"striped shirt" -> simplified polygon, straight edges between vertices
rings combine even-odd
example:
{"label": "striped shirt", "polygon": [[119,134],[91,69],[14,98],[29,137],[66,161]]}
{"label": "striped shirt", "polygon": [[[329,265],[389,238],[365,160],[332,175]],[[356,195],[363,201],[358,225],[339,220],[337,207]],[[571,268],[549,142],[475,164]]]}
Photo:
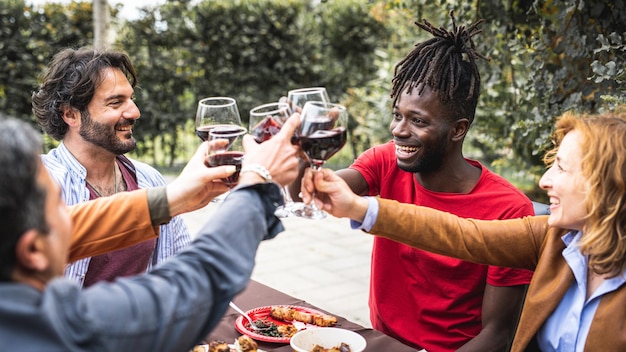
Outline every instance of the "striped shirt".
{"label": "striped shirt", "polygon": [[[62,196],[67,206],[88,201],[90,197],[86,184],[86,170],[61,142],[58,147],[53,149],[42,157],[43,162],[51,175],[58,183],[62,189]],[[161,226],[156,248],[148,265],[149,270],[177,253],[191,242],[191,237],[188,229],[184,221],[180,216],[176,216],[167,224]],[[163,176],[154,168],[144,163],[135,160],[131,160],[136,169],[137,180],[139,188],[149,188],[168,184]],[[89,266],[90,257],[66,265],[65,276],[75,280],[82,285]]]}

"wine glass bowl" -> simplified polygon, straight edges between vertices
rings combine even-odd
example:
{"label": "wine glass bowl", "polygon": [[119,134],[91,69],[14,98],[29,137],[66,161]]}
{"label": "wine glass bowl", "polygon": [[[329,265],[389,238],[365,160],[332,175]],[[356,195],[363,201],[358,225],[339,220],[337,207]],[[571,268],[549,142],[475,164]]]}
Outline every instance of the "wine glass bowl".
{"label": "wine glass bowl", "polygon": [[337,104],[330,104],[318,102],[310,102],[308,108],[307,112],[303,110],[303,116],[306,112],[306,117],[302,119],[297,138],[301,149],[307,156],[313,168],[319,169],[327,160],[338,152],[345,144],[347,140],[347,130],[345,124],[339,117],[345,119],[346,111],[345,107]]}
{"label": "wine glass bowl", "polygon": [[292,112],[301,112],[305,104],[309,101],[313,101],[324,102],[329,103],[330,101],[327,91],[324,87],[310,87],[306,88],[302,88],[290,90],[288,91],[287,100],[290,106]]}
{"label": "wine glass bowl", "polygon": [[196,134],[202,141],[206,141],[208,138],[210,130],[217,126],[232,125],[241,126],[241,120],[235,99],[228,97],[210,97],[199,100],[195,120],[195,126]]}
{"label": "wine glass bowl", "polygon": [[258,144],[270,139],[273,135],[277,134],[284,123],[289,117],[289,106],[287,103],[277,102],[260,105],[250,110],[249,123],[249,133],[254,137]]}
{"label": "wine glass bowl", "polygon": [[228,126],[225,125],[212,128],[209,132],[209,140],[226,139],[228,142],[218,146],[214,146],[209,150],[208,163],[210,167],[226,165],[233,165],[237,168],[235,172],[222,180],[227,186],[232,187],[237,184],[244,156],[244,151],[242,143],[243,137],[247,132],[245,128],[236,125]]}
{"label": "wine glass bowl", "polygon": [[[314,172],[319,170],[323,166],[325,162],[343,148],[347,141],[347,111],[345,107],[339,104],[311,101],[305,104],[301,114],[301,121],[300,125],[296,131],[295,139],[303,152],[307,157],[311,168]],[[307,205],[303,205],[293,208],[292,212],[298,216],[313,219],[320,219],[325,217],[327,214],[316,207],[314,201]]]}

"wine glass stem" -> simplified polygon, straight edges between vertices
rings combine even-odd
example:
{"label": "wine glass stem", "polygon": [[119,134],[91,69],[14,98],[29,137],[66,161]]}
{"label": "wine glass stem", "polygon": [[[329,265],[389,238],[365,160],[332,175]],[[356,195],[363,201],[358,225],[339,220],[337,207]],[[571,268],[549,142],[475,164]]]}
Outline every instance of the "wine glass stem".
{"label": "wine glass stem", "polygon": [[[314,178],[316,173],[321,170],[322,165],[315,163],[311,163],[311,168],[313,175]],[[309,205],[312,208],[316,211],[320,211],[319,209],[315,203],[314,198],[315,200],[315,190],[314,190],[311,195],[311,201]]]}
{"label": "wine glass stem", "polygon": [[283,197],[285,205],[286,206],[287,206],[293,203],[293,200],[289,192],[290,192],[289,188],[288,186],[284,186],[283,189],[282,194],[283,192]]}

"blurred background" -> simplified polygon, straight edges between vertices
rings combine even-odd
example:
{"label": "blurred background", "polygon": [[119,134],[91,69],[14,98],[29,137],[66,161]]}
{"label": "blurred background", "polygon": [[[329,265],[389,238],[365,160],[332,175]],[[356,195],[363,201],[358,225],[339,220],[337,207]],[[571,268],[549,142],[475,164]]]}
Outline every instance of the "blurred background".
{"label": "blurred background", "polygon": [[[135,98],[142,115],[134,130],[139,147],[132,156],[156,166],[165,173],[176,173],[200,143],[194,132],[193,124],[197,101],[208,96],[231,96],[237,100],[242,119],[247,122],[249,109],[259,104],[276,101],[290,89],[325,85],[332,100],[346,105],[350,114],[349,144],[326,165],[333,168],[345,167],[365,149],[388,140],[391,113],[389,96],[394,65],[420,41],[431,36],[413,24],[423,18],[438,26],[450,26],[449,11],[454,9],[458,25],[468,25],[478,19],[484,19],[483,32],[475,38],[476,51],[490,58],[489,62],[479,61],[483,89],[475,121],[467,138],[465,156],[479,160],[526,192],[532,200],[544,200],[535,183],[544,170],[541,157],[548,146],[554,119],[565,110],[596,112],[626,102],[626,12],[623,0],[472,0],[180,0],[164,1],[135,0],[124,4],[117,0],[70,1],[0,0],[0,112],[34,123],[30,100],[41,73],[52,56],[62,48],[88,45],[107,46],[128,52],[140,76]],[[47,148],[56,143],[47,137]]]}

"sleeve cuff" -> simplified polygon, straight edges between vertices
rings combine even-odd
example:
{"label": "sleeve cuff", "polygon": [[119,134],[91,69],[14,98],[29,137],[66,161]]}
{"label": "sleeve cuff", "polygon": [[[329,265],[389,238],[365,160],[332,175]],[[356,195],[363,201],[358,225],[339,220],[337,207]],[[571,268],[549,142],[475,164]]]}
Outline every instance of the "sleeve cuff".
{"label": "sleeve cuff", "polygon": [[151,221],[153,226],[157,226],[167,224],[171,219],[169,205],[166,192],[166,186],[150,188],[148,190],[148,205]]}
{"label": "sleeve cuff", "polygon": [[262,203],[266,213],[265,215],[268,226],[268,234],[263,239],[265,240],[273,238],[280,232],[284,231],[284,228],[279,218],[274,214],[277,207],[284,204],[284,198],[282,195],[280,186],[272,181],[267,183],[245,184],[240,184],[230,191],[234,194],[238,191],[251,191],[257,194]]}
{"label": "sleeve cuff", "polygon": [[350,220],[350,224],[352,229],[359,229],[368,232],[371,230],[375,223],[378,215],[379,207],[378,202],[375,197],[363,197],[368,200],[368,208],[364,218],[363,224],[354,220]]}

